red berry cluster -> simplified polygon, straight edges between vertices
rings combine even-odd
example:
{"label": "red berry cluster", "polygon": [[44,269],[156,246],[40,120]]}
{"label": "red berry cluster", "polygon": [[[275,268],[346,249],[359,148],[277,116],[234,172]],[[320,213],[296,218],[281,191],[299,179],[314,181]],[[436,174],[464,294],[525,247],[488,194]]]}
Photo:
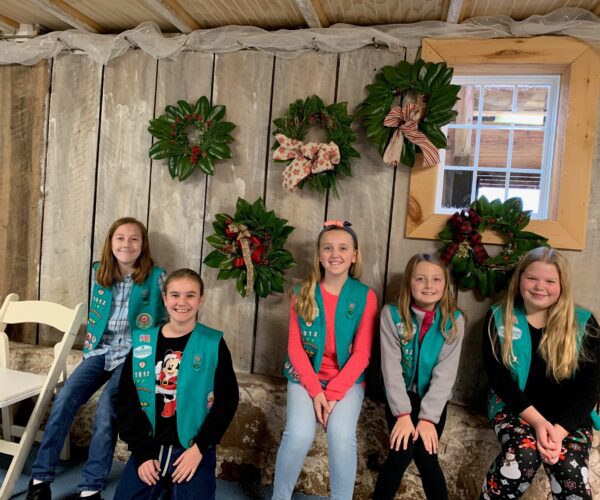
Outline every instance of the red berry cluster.
{"label": "red berry cluster", "polygon": [[190,162],[194,165],[197,163],[199,156],[201,153],[200,147],[198,145],[194,145],[191,149],[192,154],[191,155]]}

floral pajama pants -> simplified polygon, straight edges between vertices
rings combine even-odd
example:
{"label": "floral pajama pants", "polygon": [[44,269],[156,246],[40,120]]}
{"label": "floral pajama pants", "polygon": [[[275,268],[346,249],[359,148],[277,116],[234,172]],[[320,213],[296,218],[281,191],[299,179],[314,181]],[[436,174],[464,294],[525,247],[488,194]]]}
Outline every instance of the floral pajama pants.
{"label": "floral pajama pants", "polygon": [[[494,430],[502,446],[502,450],[495,460],[488,472],[482,488],[481,500],[501,499],[515,499],[521,497],[528,488],[542,462],[540,455],[537,450],[535,432],[532,426],[517,415],[501,411],[493,419]],[[590,449],[592,442],[591,428],[583,427],[570,434],[563,440],[561,453],[558,462],[553,465],[542,463],[550,482],[552,495],[555,500],[588,500],[592,498],[588,477],[588,465]]]}

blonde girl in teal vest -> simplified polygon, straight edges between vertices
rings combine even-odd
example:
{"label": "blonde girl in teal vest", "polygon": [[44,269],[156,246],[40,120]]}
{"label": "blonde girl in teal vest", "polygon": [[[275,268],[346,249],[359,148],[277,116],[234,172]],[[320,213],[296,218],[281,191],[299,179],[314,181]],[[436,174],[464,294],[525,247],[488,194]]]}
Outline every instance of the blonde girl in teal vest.
{"label": "blonde girl in teal vest", "polygon": [[127,217],[116,220],[110,228],[104,243],[100,262],[94,263],[87,330],[83,348],[83,360],[66,382],[53,403],[43,439],[33,468],[27,498],[31,500],[47,500],[51,498],[50,484],[53,480],[61,449],[77,410],[101,387],[106,384],[98,402],[88,459],[83,468],[83,479],[78,488],[84,498],[99,499],[101,490],[105,488],[108,475],[110,471],[117,433],[116,428],[116,402],[119,378],[125,358],[131,348],[131,329],[136,328],[147,329],[162,321],[165,314],[161,297],[161,287],[166,275],[162,269],[154,265],[150,252],[147,230],[143,224],[134,218]]}
{"label": "blonde girl in teal vest", "polygon": [[204,300],[204,287],[199,275],[191,269],[181,269],[170,274],[165,283],[163,297],[169,317],[167,324],[147,330],[133,331],[133,349],[125,361],[119,389],[118,424],[120,437],[127,443],[132,454],[125,468],[115,495],[115,500],[152,499],[158,498],[164,489],[169,489],[173,499],[214,499],[216,488],[215,470],[216,464],[216,446],[232,420],[238,403],[238,387],[230,355],[221,332],[197,322],[198,311]]}
{"label": "blonde girl in teal vest", "polygon": [[327,221],[317,240],[311,275],[294,289],[290,309],[288,357],[284,365],[284,375],[288,378],[287,393],[287,420],[276,462],[273,500],[288,500],[291,496],[319,423],[327,433],[329,460],[330,498],[334,500],[352,500],[356,468],[356,426],[364,395],[364,372],[369,362],[376,318],[377,302],[374,292],[358,281],[361,273],[361,259],[357,236],[347,221]]}
{"label": "blonde girl in teal vest", "polygon": [[444,500],[448,498],[445,479],[437,457],[438,443],[445,424],[447,403],[451,396],[457,372],[464,329],[464,317],[457,308],[451,291],[448,270],[438,258],[429,254],[417,254],[408,261],[403,277],[399,298],[396,304],[388,304],[382,309],[380,333],[382,369],[387,398],[386,416],[390,434],[390,443],[388,455],[378,477],[373,498],[379,500],[394,499],[404,473],[413,459],[419,471],[427,499]]}
{"label": "blonde girl in teal vest", "polygon": [[590,312],[573,304],[569,264],[556,249],[536,248],[524,256],[514,274],[504,298],[490,310],[484,324],[483,353],[491,389],[488,412],[502,449],[489,470],[483,485],[481,499],[518,498],[527,490],[539,466],[543,465],[549,478],[552,495],[554,499],[591,499],[588,465],[593,426],[599,428],[600,420],[594,410],[600,396],[600,338],[598,324]]}

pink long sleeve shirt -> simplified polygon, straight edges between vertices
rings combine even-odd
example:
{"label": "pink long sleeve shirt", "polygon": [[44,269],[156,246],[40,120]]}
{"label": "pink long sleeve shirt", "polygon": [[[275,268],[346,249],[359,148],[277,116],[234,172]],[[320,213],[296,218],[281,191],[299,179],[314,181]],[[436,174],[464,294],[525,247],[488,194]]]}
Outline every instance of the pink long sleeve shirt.
{"label": "pink long sleeve shirt", "polygon": [[[373,290],[369,290],[364,311],[352,345],[352,352],[344,367],[340,369],[337,358],[335,340],[335,314],[339,296],[330,294],[323,286],[319,285],[323,299],[326,324],[326,335],[324,352],[319,372],[315,372],[310,360],[303,346],[299,323],[295,308],[295,300],[292,296],[289,320],[288,354],[291,362],[299,377],[302,385],[312,398],[324,391],[327,400],[341,400],[347,391],[356,381],[368,365],[370,359],[372,346],[377,320],[377,299]],[[324,390],[320,381],[328,382]]]}

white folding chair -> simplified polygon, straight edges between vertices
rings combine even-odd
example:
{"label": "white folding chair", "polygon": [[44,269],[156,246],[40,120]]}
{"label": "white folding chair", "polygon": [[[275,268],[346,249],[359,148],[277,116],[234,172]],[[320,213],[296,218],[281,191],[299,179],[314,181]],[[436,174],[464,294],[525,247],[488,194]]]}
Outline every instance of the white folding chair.
{"label": "white folding chair", "polygon": [[[60,377],[66,377],[66,361],[80,326],[85,318],[85,309],[83,304],[78,304],[73,310],[56,303],[41,301],[19,301],[18,295],[10,294],[6,298],[0,310],[0,406],[2,413],[3,440],[0,440],[0,452],[13,456],[6,476],[0,488],[0,500],[4,500],[9,498],[20,475],[34,440],[39,433],[41,423]],[[49,325],[64,333],[62,339],[54,346],[54,360],[47,375],[40,375],[9,369],[8,337],[5,332],[6,324],[35,323]],[[37,395],[37,401],[25,428],[13,424],[11,405]],[[12,442],[14,436],[21,436],[19,442]]]}

